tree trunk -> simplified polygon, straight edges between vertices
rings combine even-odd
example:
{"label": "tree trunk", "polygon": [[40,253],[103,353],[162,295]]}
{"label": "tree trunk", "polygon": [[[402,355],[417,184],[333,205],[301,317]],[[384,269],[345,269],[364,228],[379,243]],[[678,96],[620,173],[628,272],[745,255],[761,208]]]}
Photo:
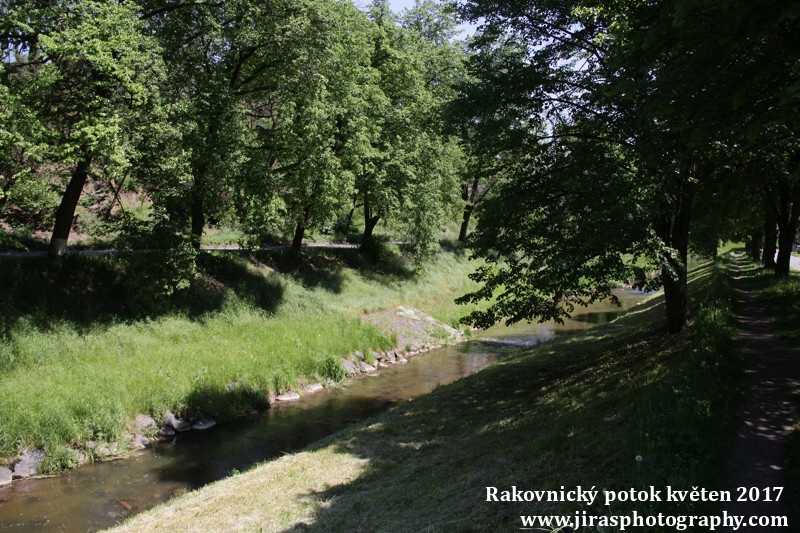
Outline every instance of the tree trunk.
{"label": "tree trunk", "polygon": [[200,249],[202,236],[204,231],[205,223],[204,204],[202,196],[199,192],[195,192],[192,203],[191,216],[191,226],[192,244],[195,249]]}
{"label": "tree trunk", "polygon": [[462,185],[462,199],[466,202],[463,213],[463,219],[460,230],[458,240],[462,242],[465,240],[468,232],[469,223],[476,204],[478,196],[479,178],[476,174],[472,182],[471,186],[466,185]]}
{"label": "tree trunk", "polygon": [[778,255],[775,268],[775,276],[780,279],[789,278],[791,253],[798,226],[798,219],[800,219],[800,185],[790,182],[784,181],[777,186],[777,195],[773,194],[768,206],[777,220],[778,232]]}
{"label": "tree trunk", "polygon": [[770,268],[774,269],[776,264],[775,261],[777,233],[777,223],[771,208],[770,210],[769,206],[766,210],[764,228],[764,244],[762,256],[762,263],[765,268]]}
{"label": "tree trunk", "polygon": [[796,226],[790,230],[785,231],[781,230],[778,240],[778,253],[775,268],[775,276],[780,279],[786,279],[789,277],[790,269],[790,261],[796,230]]}
{"label": "tree trunk", "polygon": [[760,259],[762,251],[762,247],[763,233],[761,230],[755,230],[751,235],[751,257],[753,261],[758,262]]}
{"label": "tree trunk", "polygon": [[471,204],[467,204],[464,209],[463,215],[463,219],[460,230],[458,240],[462,242],[465,241],[468,232],[468,228],[472,212],[475,206]]}
{"label": "tree trunk", "polygon": [[302,220],[298,221],[293,238],[291,245],[291,251],[295,253],[300,252],[305,233],[306,227],[309,221],[310,217],[310,208],[306,208],[303,216]]}
{"label": "tree trunk", "polygon": [[673,207],[672,213],[664,217],[656,232],[668,246],[675,250],[676,255],[662,258],[664,262],[662,269],[662,281],[664,285],[665,306],[668,330],[671,333],[679,333],[685,325],[688,313],[688,307],[687,266],[689,233],[694,187],[691,183],[683,183],[676,203]]}
{"label": "tree trunk", "polygon": [[58,258],[65,253],[74,218],[75,211],[84,187],[88,178],[88,174],[91,164],[91,157],[87,157],[78,162],[68,184],[56,213],[54,227],[48,250],[49,257]]}
{"label": "tree trunk", "polygon": [[380,219],[380,215],[374,215],[370,205],[368,195],[365,195],[364,200],[364,221],[365,225],[360,251],[365,252],[372,251],[374,247],[373,231]]}

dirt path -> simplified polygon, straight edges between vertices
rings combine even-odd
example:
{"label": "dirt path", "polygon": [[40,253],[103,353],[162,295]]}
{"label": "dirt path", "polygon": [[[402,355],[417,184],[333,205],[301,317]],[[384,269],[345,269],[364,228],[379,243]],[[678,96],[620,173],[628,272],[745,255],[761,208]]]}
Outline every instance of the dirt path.
{"label": "dirt path", "polygon": [[[800,348],[773,336],[771,321],[738,272],[734,277],[734,283],[740,293],[738,310],[739,332],[737,350],[744,363],[745,375],[742,383],[743,403],[738,415],[741,424],[732,453],[731,462],[731,487],[733,500],[739,495],[738,487],[785,487],[786,445],[795,425],[800,418],[800,397],[798,393],[800,382]],[[787,495],[784,491],[781,502],[730,502],[726,510],[731,514],[752,516],[759,515],[785,515]],[[747,528],[738,531],[764,531],[766,528]]]}

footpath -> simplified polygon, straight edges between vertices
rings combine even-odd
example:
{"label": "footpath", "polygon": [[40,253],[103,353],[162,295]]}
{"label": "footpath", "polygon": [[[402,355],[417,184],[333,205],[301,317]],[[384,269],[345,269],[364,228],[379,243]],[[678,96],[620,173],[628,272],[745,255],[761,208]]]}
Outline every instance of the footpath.
{"label": "footpath", "polygon": [[[758,302],[738,268],[733,280],[739,294],[738,311],[739,332],[737,340],[737,352],[743,361],[745,373],[742,384],[742,406],[738,414],[740,426],[731,455],[731,488],[733,499],[726,510],[731,514],[757,516],[787,515],[787,503],[793,497],[784,491],[779,502],[765,501],[763,489],[770,487],[786,487],[786,447],[795,426],[800,420],[800,347],[773,335],[771,320]],[[738,487],[759,487],[761,494],[757,501],[737,502],[740,491]],[[739,531],[763,531],[763,528],[747,528]],[[789,530],[797,531],[800,524],[790,525]]]}

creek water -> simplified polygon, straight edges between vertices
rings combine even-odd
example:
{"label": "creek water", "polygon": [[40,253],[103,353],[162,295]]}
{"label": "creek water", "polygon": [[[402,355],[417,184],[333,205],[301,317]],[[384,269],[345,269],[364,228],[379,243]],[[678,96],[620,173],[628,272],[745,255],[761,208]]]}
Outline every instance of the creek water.
{"label": "creek water", "polygon": [[622,307],[603,302],[578,310],[573,318],[564,323],[518,324],[511,327],[497,326],[479,333],[468,343],[439,349],[409,360],[408,364],[395,366],[355,380],[345,387],[328,389],[292,404],[277,404],[265,412],[251,418],[219,426],[211,431],[180,434],[173,442],[158,444],[130,458],[86,465],[57,476],[16,482],[0,489],[0,531],[83,531],[104,529],[186,491],[198,488],[264,461],[302,448],[342,428],[382,412],[403,401],[426,394],[438,386],[455,381],[478,371],[507,355],[565,334],[587,329],[611,320],[642,299],[642,293],[635,291],[617,291]]}

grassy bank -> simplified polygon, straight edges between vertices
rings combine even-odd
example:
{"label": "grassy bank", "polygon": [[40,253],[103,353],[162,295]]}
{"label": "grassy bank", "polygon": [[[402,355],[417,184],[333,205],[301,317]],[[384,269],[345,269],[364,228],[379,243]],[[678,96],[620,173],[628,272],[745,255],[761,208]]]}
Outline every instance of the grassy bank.
{"label": "grassy bank", "polygon": [[575,504],[487,503],[485,487],[540,489],[581,486],[624,490],[654,486],[726,488],[726,450],[735,430],[735,384],[741,371],[733,354],[732,290],[725,272],[706,264],[692,274],[693,320],[686,332],[674,337],[663,332],[663,307],[655,297],[613,323],[530,350],[329,438],[302,452],[281,458],[192,493],[132,519],[120,529],[130,531],[175,529],[327,531],[512,530],[520,527],[519,514],[571,514],[583,510],[604,514],[619,514],[634,508],[647,513],[698,514],[717,504],[620,504],[612,506]]}
{"label": "grassy bank", "polygon": [[198,275],[187,288],[172,290],[177,285],[167,258],[151,254],[108,257],[70,256],[52,266],[43,258],[0,260],[0,275],[7,287],[0,299],[0,457],[10,458],[28,446],[48,451],[47,470],[68,466],[76,460],[75,450],[88,441],[113,441],[120,438],[137,413],[150,413],[159,418],[168,409],[188,416],[202,414],[224,421],[265,405],[268,395],[312,381],[335,377],[338,358],[359,350],[387,349],[395,345],[389,335],[365,324],[359,314],[400,304],[417,307],[452,324],[462,311],[452,303],[453,296],[471,288],[465,275],[473,268],[459,251],[444,251],[422,272],[414,272],[400,257],[387,252],[381,258],[367,260],[352,250],[314,250],[297,259],[284,254],[202,254],[198,261]]}

